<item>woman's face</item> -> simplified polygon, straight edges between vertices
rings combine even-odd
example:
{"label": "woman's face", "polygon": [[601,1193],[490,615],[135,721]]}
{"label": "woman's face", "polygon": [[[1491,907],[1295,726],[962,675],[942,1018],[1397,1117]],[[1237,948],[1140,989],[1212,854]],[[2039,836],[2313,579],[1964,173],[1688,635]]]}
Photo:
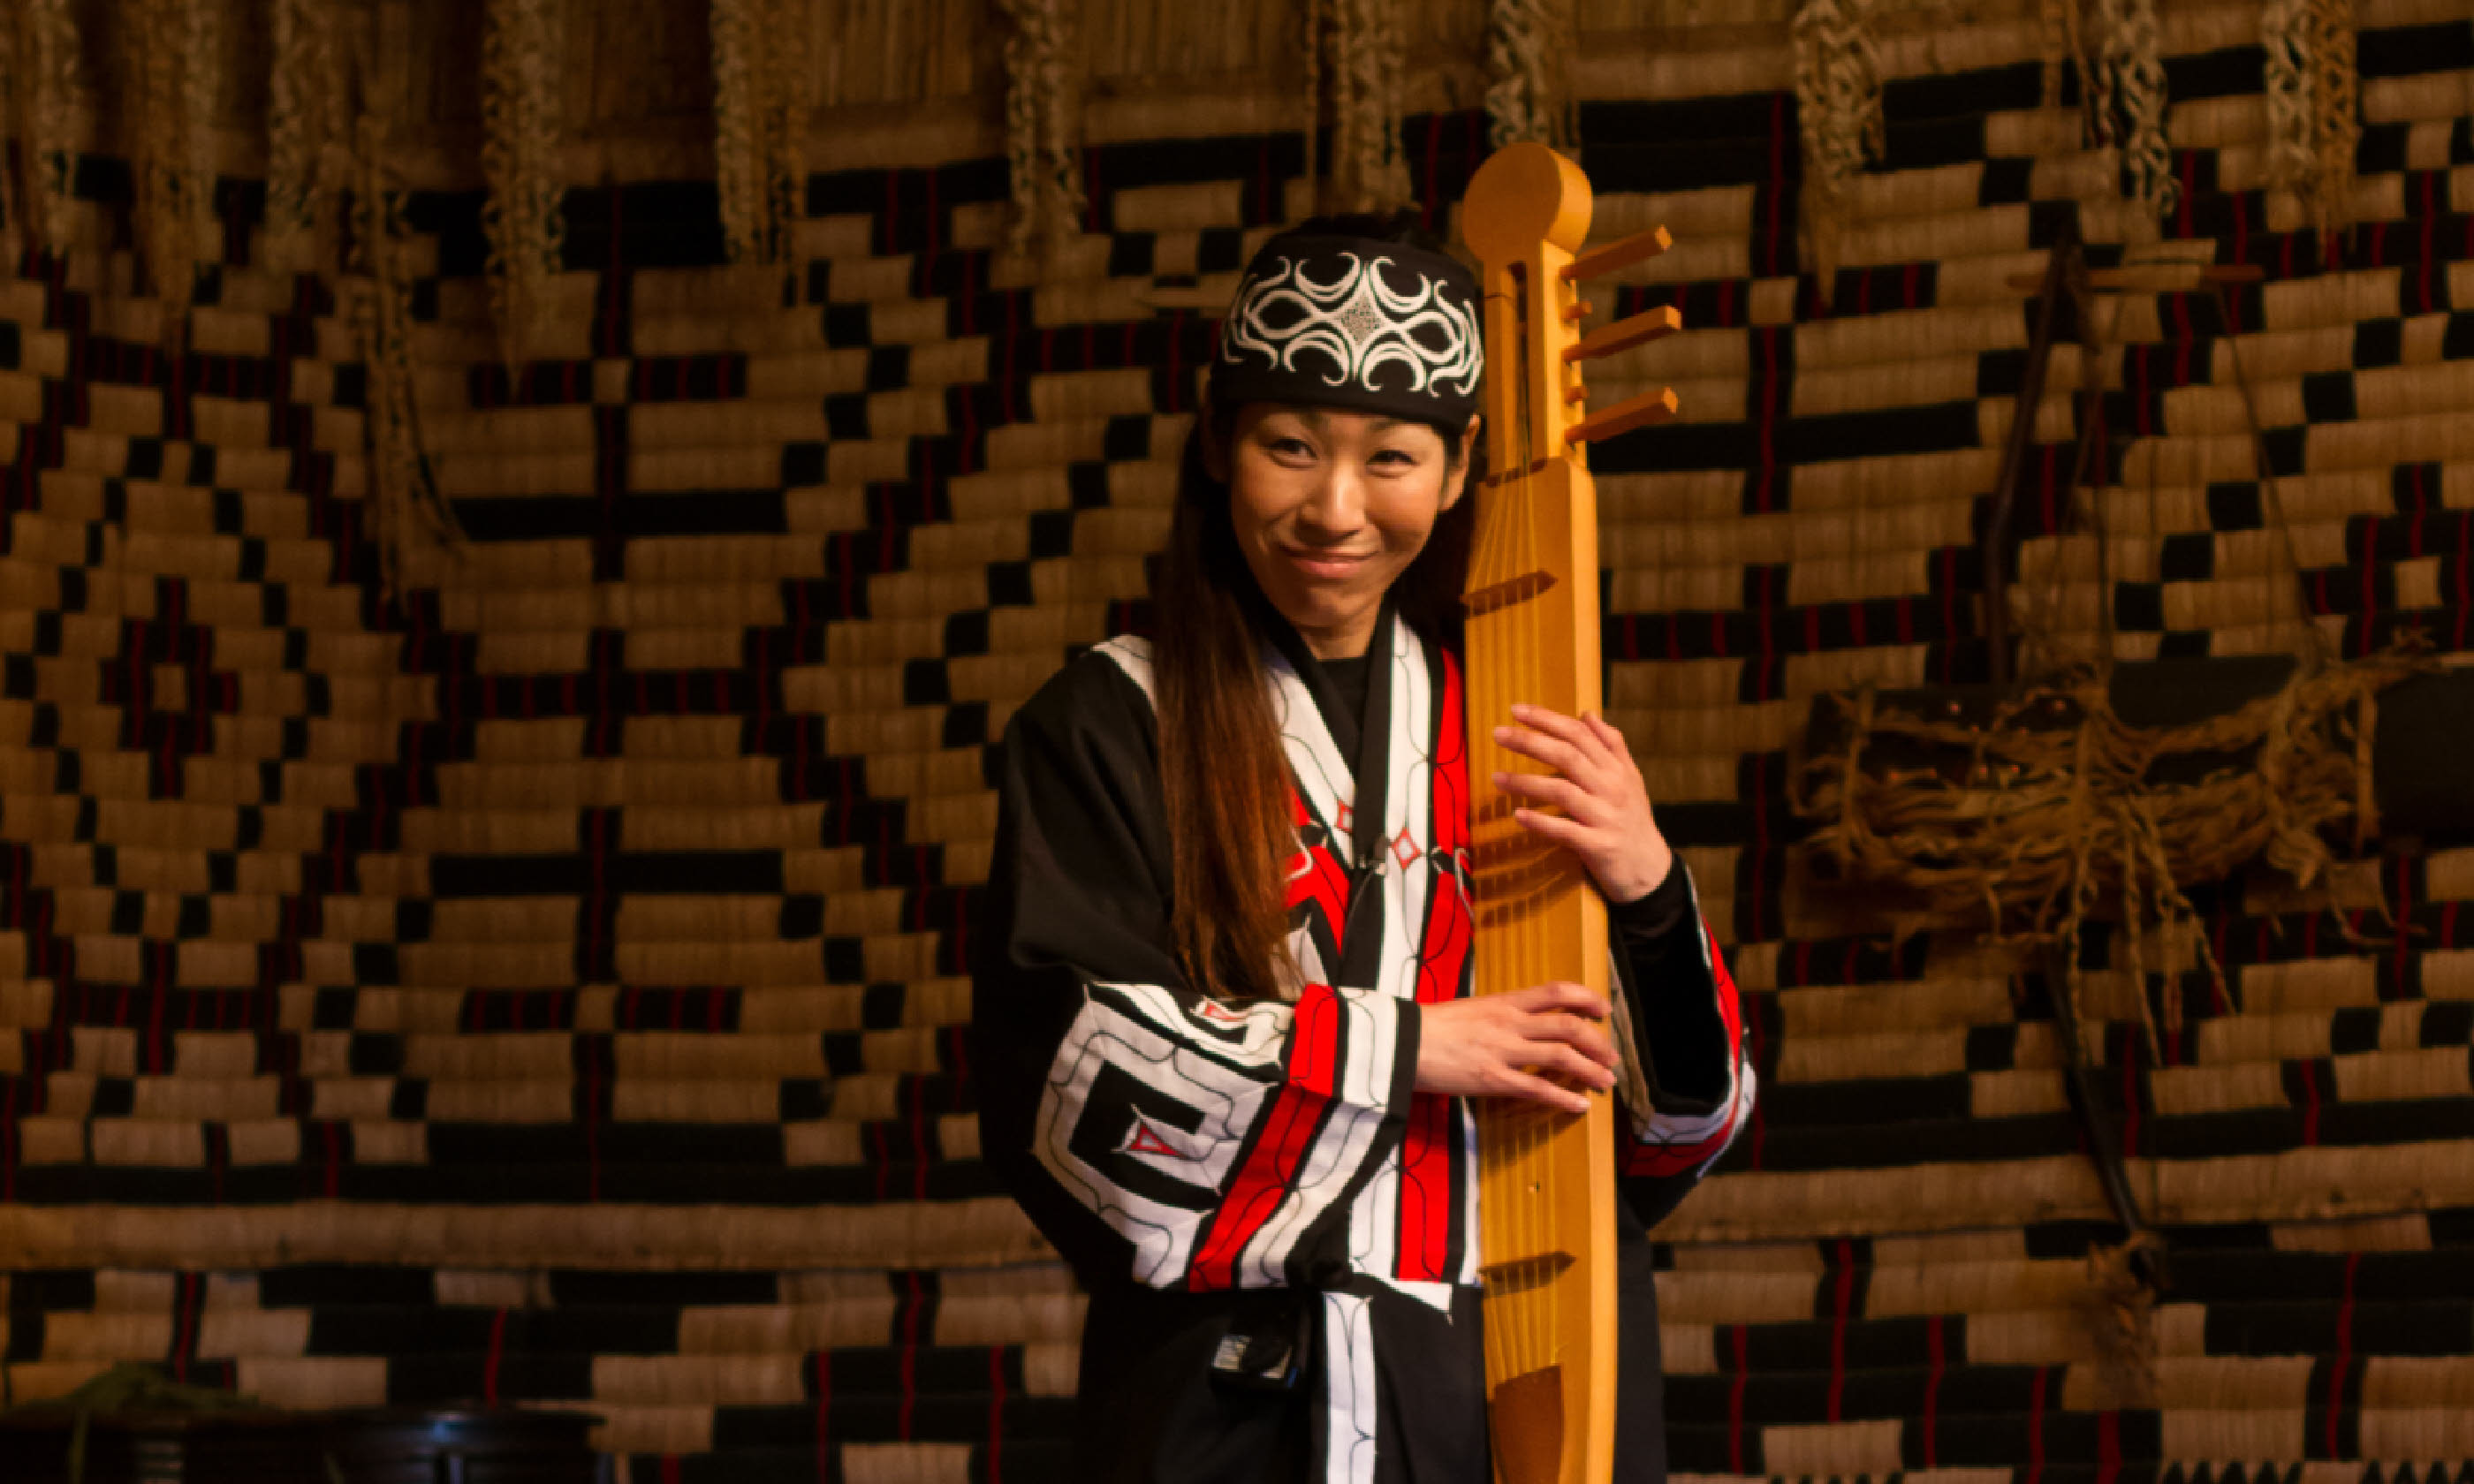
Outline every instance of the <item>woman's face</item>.
{"label": "woman's face", "polygon": [[1366,413],[1320,407],[1253,403],[1239,409],[1227,448],[1209,450],[1213,474],[1227,483],[1234,535],[1258,584],[1273,606],[1295,626],[1318,658],[1346,658],[1365,653],[1385,592],[1425,545],[1438,515],[1462,497],[1474,418],[1454,451],[1431,426]]}

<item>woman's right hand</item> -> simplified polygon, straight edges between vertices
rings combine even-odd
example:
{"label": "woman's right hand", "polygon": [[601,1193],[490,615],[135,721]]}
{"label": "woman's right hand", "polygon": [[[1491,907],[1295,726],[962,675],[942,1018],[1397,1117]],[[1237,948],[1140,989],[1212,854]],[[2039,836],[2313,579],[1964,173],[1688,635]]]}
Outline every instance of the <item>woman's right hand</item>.
{"label": "woman's right hand", "polygon": [[1604,997],[1574,982],[1553,982],[1501,994],[1467,997],[1421,1006],[1416,1085],[1418,1091],[1470,1096],[1526,1097],[1575,1114],[1588,1112],[1587,1094],[1549,1079],[1550,1074],[1586,1087],[1607,1089],[1615,1083],[1616,1053],[1603,1024],[1610,1008]]}

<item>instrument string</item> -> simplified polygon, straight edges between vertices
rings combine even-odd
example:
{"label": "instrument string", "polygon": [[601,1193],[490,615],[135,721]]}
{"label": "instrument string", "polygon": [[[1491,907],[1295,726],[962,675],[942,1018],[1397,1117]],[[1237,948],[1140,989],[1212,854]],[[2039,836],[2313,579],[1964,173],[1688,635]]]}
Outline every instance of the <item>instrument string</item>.
{"label": "instrument string", "polygon": [[[1532,1188],[1522,1203],[1528,1228],[1524,1249],[1533,1264],[1523,1289],[1524,1306],[1529,1313],[1531,1339],[1528,1370],[1542,1367],[1551,1338],[1542,1272],[1546,1209],[1552,1199],[1547,1162],[1540,1158],[1554,1114],[1541,1109],[1523,1120],[1524,1161]],[[1533,379],[1532,339],[1542,326],[1545,307],[1539,297],[1544,278],[1533,271],[1524,283],[1520,366],[1521,419],[1523,438],[1519,536],[1522,576],[1537,570],[1536,522],[1538,515],[1534,471],[1541,451],[1536,443],[1542,390]],[[1522,651],[1514,672],[1534,686],[1540,670],[1536,604],[1522,602],[1515,630]],[[1526,982],[1539,983],[1547,956],[1534,902],[1521,916]]]}

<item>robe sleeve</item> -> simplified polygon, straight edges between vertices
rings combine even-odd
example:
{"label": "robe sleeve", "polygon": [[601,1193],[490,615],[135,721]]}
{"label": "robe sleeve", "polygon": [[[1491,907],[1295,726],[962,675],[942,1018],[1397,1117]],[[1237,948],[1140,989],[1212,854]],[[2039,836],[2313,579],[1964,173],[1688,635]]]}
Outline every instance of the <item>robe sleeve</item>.
{"label": "robe sleeve", "polygon": [[1104,654],[1079,658],[1015,714],[1004,742],[998,830],[974,958],[973,1033],[982,1154],[1046,1235],[1091,1283],[1132,1281],[1161,1288],[1217,1289],[1313,1281],[1353,1193],[1400,1142],[1415,1077],[1418,1006],[1376,991],[1305,985],[1295,1002],[1228,1007],[1190,989],[1171,945],[1169,848],[1157,784],[1155,730],[1144,690]]}
{"label": "robe sleeve", "polygon": [[1668,1214],[1733,1141],[1753,1108],[1757,1079],[1745,1052],[1739,995],[1700,909],[1688,870],[1679,857],[1661,884],[1637,902],[1611,904],[1610,923],[1620,1005],[1617,1031],[1630,1036],[1624,1082],[1626,1124],[1618,1138],[1619,1175],[1628,1200],[1646,1228]]}

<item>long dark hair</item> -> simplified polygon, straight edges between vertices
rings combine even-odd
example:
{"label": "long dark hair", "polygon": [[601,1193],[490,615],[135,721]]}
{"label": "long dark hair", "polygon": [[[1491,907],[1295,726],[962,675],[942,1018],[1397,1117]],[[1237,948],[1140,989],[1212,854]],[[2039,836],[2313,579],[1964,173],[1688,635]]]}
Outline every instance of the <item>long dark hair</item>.
{"label": "long dark hair", "polygon": [[[1153,569],[1154,649],[1161,779],[1172,850],[1174,945],[1195,988],[1217,998],[1239,1002],[1274,997],[1288,961],[1284,862],[1296,844],[1287,767],[1267,695],[1259,653],[1269,608],[1234,538],[1228,486],[1211,474],[1205,440],[1230,450],[1236,409],[1207,406],[1185,445],[1168,545]],[[1455,638],[1481,462],[1472,454],[1462,499],[1439,516],[1428,540],[1391,589],[1396,612],[1433,642]],[[1321,218],[1295,228],[1301,233],[1343,233],[1432,247],[1401,219]],[[1461,466],[1463,427],[1430,423],[1446,447],[1446,477]]]}

